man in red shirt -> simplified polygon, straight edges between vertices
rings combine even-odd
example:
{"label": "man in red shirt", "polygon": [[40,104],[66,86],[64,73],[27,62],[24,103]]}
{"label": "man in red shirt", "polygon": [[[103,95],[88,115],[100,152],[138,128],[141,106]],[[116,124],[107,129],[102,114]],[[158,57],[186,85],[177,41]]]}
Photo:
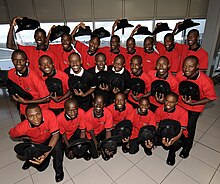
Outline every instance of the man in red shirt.
{"label": "man in red shirt", "polygon": [[[61,135],[65,145],[65,153],[67,157],[67,158],[72,159],[78,155],[74,155],[73,150],[69,149],[70,145],[70,143],[74,140],[82,138],[85,138],[85,131],[86,127],[85,120],[85,113],[83,109],[78,108],[78,104],[76,100],[72,98],[66,100],[64,106],[64,112],[63,112],[57,116],[57,120],[59,125]],[[83,157],[85,160],[89,160],[91,157],[87,151],[83,156]]]}
{"label": "man in red shirt", "polygon": [[177,136],[174,137],[170,140],[166,140],[166,138],[159,135],[160,138],[158,138],[163,140],[159,140],[157,141],[162,142],[162,145],[169,149],[168,157],[167,158],[166,163],[171,166],[175,164],[175,153],[181,148],[182,142],[188,135],[188,133],[187,129],[188,121],[187,111],[178,105],[177,106],[178,101],[178,97],[175,93],[171,92],[165,98],[165,103],[163,108],[162,106],[157,109],[155,113],[156,118],[156,122],[159,124],[156,126],[160,126],[159,125],[162,120],[174,120],[179,122],[181,126],[180,132],[179,132]]}
{"label": "man in red shirt", "polygon": [[[148,99],[144,97],[140,99],[139,103],[139,107],[135,110],[133,118],[133,121],[132,126],[133,124],[132,134],[130,138],[129,145],[129,152],[130,154],[134,154],[138,152],[139,150],[139,139],[138,137],[140,129],[145,126],[150,125],[154,126],[156,130],[156,118],[154,113],[150,110],[149,111],[150,104]],[[153,143],[149,140],[142,143],[141,142],[141,146],[144,148],[144,152],[147,154],[145,155],[152,155],[152,151],[151,150],[153,146]]]}
{"label": "man in red shirt", "polygon": [[187,97],[186,95],[182,96],[183,95],[179,96],[179,105],[181,106],[188,111],[188,115],[189,119],[187,128],[189,133],[188,137],[185,141],[183,146],[183,150],[181,151],[180,156],[183,158],[187,158],[192,147],[195,134],[196,126],[198,118],[201,112],[203,112],[205,107],[205,104],[214,100],[217,98],[212,80],[206,75],[202,72],[199,71],[199,61],[197,57],[195,56],[189,56],[187,57],[186,57],[183,63],[183,72],[178,72],[176,76],[179,82],[184,81],[189,81],[195,83],[199,88],[199,100],[195,100],[190,96]]}
{"label": "man in red shirt", "polygon": [[73,43],[76,49],[80,54],[82,59],[82,64],[83,68],[87,70],[95,66],[95,55],[98,51],[99,53],[100,39],[99,37],[95,35],[91,35],[91,39],[89,41],[89,46],[88,46],[83,43],[79,41],[76,41],[74,36],[80,27],[81,27],[85,28],[85,24],[82,22],[76,26],[72,32],[71,35],[73,39]]}
{"label": "man in red shirt", "polygon": [[[114,104],[112,104],[107,107],[108,109],[111,113],[113,117],[113,126],[115,127],[117,124],[124,123],[124,120],[128,120],[131,124],[133,121],[133,116],[134,110],[131,104],[125,102],[127,101],[126,98],[125,94],[121,92],[118,92],[115,96]],[[124,153],[128,152],[129,148],[129,137],[122,139],[122,149]]]}
{"label": "man in red shirt", "polygon": [[98,148],[98,143],[103,140],[108,138],[111,137],[111,130],[113,126],[112,114],[111,113],[105,106],[105,101],[103,97],[104,96],[98,95],[94,98],[92,105],[93,103],[93,108],[92,108],[86,112],[86,117],[85,115],[86,122],[87,138],[91,140],[92,146],[90,153],[93,158],[97,158],[99,155],[97,148]]}
{"label": "man in red shirt", "polygon": [[26,112],[27,120],[25,120],[16,125],[14,128],[10,129],[9,133],[12,138],[20,138],[27,139],[32,142],[38,144],[44,144],[52,147],[52,149],[37,158],[35,158],[32,160],[27,160],[23,165],[22,169],[27,170],[30,166],[34,166],[38,171],[44,171],[48,166],[50,161],[50,157],[53,156],[54,160],[54,169],[56,173],[55,179],[57,183],[58,182],[62,181],[64,177],[63,166],[63,154],[61,141],[59,139],[59,129],[56,117],[52,111],[48,110],[43,110],[36,104],[29,104],[26,108]]}
{"label": "man in red shirt", "polygon": [[[44,55],[39,58],[39,65],[40,69],[42,72],[41,76],[42,80],[44,80],[48,87],[48,90],[52,90],[50,89],[50,85],[53,85],[52,79],[56,79],[57,83],[56,81],[57,84],[54,84],[60,87],[58,88],[56,92],[52,91],[50,91],[51,93],[50,98],[51,96],[51,100],[49,103],[49,108],[57,115],[63,111],[64,105],[64,99],[68,98],[71,94],[71,93],[68,86],[68,79],[69,79],[68,75],[64,72],[61,71],[54,68],[54,64],[52,59],[50,56]],[[58,94],[60,90],[62,92],[62,94]],[[48,82],[48,80],[51,80],[52,81],[51,82]]]}
{"label": "man in red shirt", "polygon": [[19,48],[20,49],[25,51],[28,57],[29,65],[30,69],[34,70],[36,73],[40,75],[41,73],[39,69],[38,62],[39,57],[43,55],[48,55],[53,59],[55,66],[55,68],[58,68],[58,61],[56,56],[54,52],[51,51],[48,47],[47,43],[46,34],[45,30],[44,30],[40,28],[36,29],[34,36],[35,41],[37,45],[36,47],[34,46],[30,46],[16,45],[14,35],[14,26],[18,25],[17,24],[16,21],[17,19],[21,19],[24,17],[14,17],[12,21],[10,25],[10,26],[7,38],[7,42],[6,44],[7,48],[15,50]]}
{"label": "man in red shirt", "polygon": [[21,121],[25,119],[25,108],[27,104],[34,103],[40,104],[40,108],[46,109],[48,108],[49,96],[49,92],[47,89],[46,85],[43,80],[39,78],[39,77],[33,70],[29,69],[27,60],[27,56],[25,52],[22,50],[16,49],[12,54],[12,61],[14,65],[15,68],[9,70],[8,75],[8,79],[9,79],[13,82],[19,86],[25,91],[33,96],[33,99],[31,100],[26,99],[21,97],[17,94],[12,95],[13,100],[14,100],[19,104],[19,108],[21,117]]}

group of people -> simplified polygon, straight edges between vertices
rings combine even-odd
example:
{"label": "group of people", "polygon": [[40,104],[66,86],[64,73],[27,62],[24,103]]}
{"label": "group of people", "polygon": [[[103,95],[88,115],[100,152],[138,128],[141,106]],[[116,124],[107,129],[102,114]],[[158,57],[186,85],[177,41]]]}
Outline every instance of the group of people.
{"label": "group of people", "polygon": [[[204,110],[205,104],[216,99],[216,95],[212,81],[204,72],[208,65],[208,54],[198,43],[199,31],[194,29],[188,32],[187,45],[174,43],[174,33],[180,24],[179,22],[173,32],[165,35],[163,44],[155,41],[156,35],[145,38],[143,48],[135,46],[134,34],[141,25],[136,26],[126,42],[126,48],[120,46],[120,37],[114,34],[117,24],[120,20],[115,21],[112,30],[112,35],[110,39],[110,46],[100,47],[100,38],[92,33],[88,46],[81,42],[74,36],[80,27],[84,28],[85,24],[81,23],[76,26],[71,34],[65,33],[61,36],[61,44],[55,44],[49,43],[50,31],[48,35],[42,28],[36,29],[34,36],[37,46],[25,46],[16,44],[13,33],[16,25],[16,19],[22,19],[22,17],[15,17],[11,22],[7,40],[7,47],[14,50],[11,59],[15,67],[8,72],[8,79],[17,85],[32,97],[22,96],[15,92],[10,94],[13,100],[17,102],[21,118],[21,122],[11,129],[9,133],[12,138],[20,138],[38,144],[45,144],[53,148],[49,151],[36,158],[24,162],[23,169],[27,169],[32,165],[41,172],[47,167],[51,156],[53,156],[53,164],[56,174],[55,179],[58,183],[64,179],[63,166],[63,159],[64,153],[68,159],[79,158],[90,159],[102,156],[104,160],[108,160],[116,153],[116,149],[110,149],[113,145],[100,150],[100,146],[106,140],[115,143],[114,138],[118,140],[116,146],[121,146],[124,153],[134,154],[139,151],[139,144],[143,147],[145,154],[150,156],[155,146],[162,146],[169,151],[166,163],[174,166],[176,153],[181,148],[180,157],[187,158],[192,147],[198,118],[200,114]],[[160,123],[165,120],[173,120],[180,124],[180,130],[171,138],[163,137],[160,131]],[[180,84],[185,81],[192,82],[198,87],[199,98],[195,99],[189,94],[182,93]],[[80,156],[75,153],[71,146],[73,141],[81,139],[90,143],[85,152]],[[146,126],[154,127],[153,139],[141,141],[139,132]],[[154,87],[159,82],[163,87]]]}

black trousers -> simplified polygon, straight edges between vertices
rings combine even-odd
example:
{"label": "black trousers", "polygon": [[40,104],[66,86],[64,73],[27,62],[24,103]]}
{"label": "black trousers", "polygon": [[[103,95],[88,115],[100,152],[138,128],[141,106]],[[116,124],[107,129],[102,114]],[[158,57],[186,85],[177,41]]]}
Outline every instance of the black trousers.
{"label": "black trousers", "polygon": [[196,125],[197,127],[197,121],[199,117],[200,113],[201,112],[188,111],[188,124],[187,128],[188,132],[188,136],[185,140],[183,144],[183,149],[187,150],[189,152],[191,150],[193,143],[195,135]]}

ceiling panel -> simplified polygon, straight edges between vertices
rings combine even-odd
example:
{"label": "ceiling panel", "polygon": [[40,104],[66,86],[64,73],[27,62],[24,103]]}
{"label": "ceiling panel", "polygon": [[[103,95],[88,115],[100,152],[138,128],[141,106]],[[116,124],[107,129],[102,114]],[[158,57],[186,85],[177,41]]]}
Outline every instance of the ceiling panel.
{"label": "ceiling panel", "polygon": [[66,20],[69,21],[77,21],[81,20],[84,21],[86,20],[91,21],[92,19],[92,1],[90,0],[64,0],[64,4]]}
{"label": "ceiling panel", "polygon": [[6,24],[9,23],[8,17],[7,14],[7,10],[4,3],[4,0],[0,0],[0,23]]}
{"label": "ceiling panel", "polygon": [[141,19],[145,18],[147,19],[151,19],[153,18],[154,8],[154,0],[125,0],[125,17],[126,17],[130,19],[136,19],[140,18]]}
{"label": "ceiling panel", "polygon": [[34,1],[36,8],[37,16],[39,21],[44,22],[56,22],[63,21],[63,16],[62,11],[61,0],[34,0]]}
{"label": "ceiling panel", "polygon": [[94,11],[95,19],[112,19],[114,20],[118,18],[122,18],[123,17],[122,10],[122,0],[111,0],[107,1],[103,0],[94,0]]}
{"label": "ceiling panel", "polygon": [[194,18],[201,17],[206,17],[207,15],[208,6],[209,0],[191,0],[190,8],[189,12],[189,16],[192,17],[196,17]]}
{"label": "ceiling panel", "polygon": [[32,18],[36,19],[36,17],[34,13],[33,5],[31,0],[21,0],[17,1],[13,0],[7,0],[7,3],[9,11],[10,19],[14,18],[16,16],[21,16],[25,17]]}
{"label": "ceiling panel", "polygon": [[155,17],[158,19],[178,18],[184,18],[186,15],[187,4],[188,0],[158,0],[157,8]]}

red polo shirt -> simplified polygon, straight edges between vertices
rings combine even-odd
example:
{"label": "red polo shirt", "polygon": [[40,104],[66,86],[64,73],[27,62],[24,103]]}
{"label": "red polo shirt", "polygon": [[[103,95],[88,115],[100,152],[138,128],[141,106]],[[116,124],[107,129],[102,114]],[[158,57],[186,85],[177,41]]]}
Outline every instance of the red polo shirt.
{"label": "red polo shirt", "polygon": [[[161,42],[158,42],[157,45],[158,50],[160,54],[160,56],[166,56],[168,58],[170,65],[170,70],[171,72],[175,72],[175,73],[179,71],[179,67],[180,69],[181,67],[180,57],[175,45],[173,50],[169,52],[166,50],[164,46]],[[181,48],[179,47],[178,47],[179,49]],[[163,47],[164,49],[162,49]]]}
{"label": "red polo shirt", "polygon": [[208,67],[208,55],[207,51],[206,51],[201,47],[197,50],[190,50],[188,45],[184,45],[182,54],[181,59],[181,66],[182,66],[184,59],[188,56],[193,55],[197,57],[199,61],[199,69],[202,70],[206,70]]}
{"label": "red polo shirt", "polygon": [[85,113],[83,109],[78,108],[78,113],[76,118],[72,119],[68,118],[64,111],[63,112],[57,116],[57,119],[60,130],[60,134],[62,134],[66,133],[66,134],[67,139],[68,141],[78,128],[81,130],[82,130],[86,128],[85,119]]}
{"label": "red polo shirt", "polygon": [[10,129],[9,133],[12,138],[14,138],[24,136],[28,136],[31,140],[31,141],[35,143],[40,144],[44,142],[50,138],[51,136],[52,135],[59,132],[59,128],[56,117],[52,111],[48,110],[42,110],[43,120],[43,122],[37,127],[31,127],[31,124],[27,121],[29,120],[25,120],[16,125],[17,126],[11,129]]}
{"label": "red polo shirt", "polygon": [[[170,86],[170,90],[173,92],[174,92],[178,94],[178,83],[175,77],[170,73],[169,73],[167,78],[165,79],[161,79],[156,76],[157,71],[155,70],[150,71],[148,73],[149,78],[150,76],[150,81],[148,86],[147,84],[148,90],[149,91],[151,91],[151,83],[155,81],[156,80],[164,80],[168,82]],[[151,103],[159,107],[159,106],[163,106],[163,104],[158,103],[155,98],[154,96],[150,96],[150,103]]]}
{"label": "red polo shirt", "polygon": [[[50,94],[48,90],[47,89],[46,85],[42,79],[33,71],[29,69],[27,76],[19,76],[16,72],[15,68],[13,68],[9,70],[8,74],[8,78],[14,82],[18,85],[24,90],[33,96],[33,100],[35,100],[46,97],[47,96]],[[25,109],[27,105],[23,104],[20,104],[20,110],[21,114],[25,115]],[[42,109],[47,109],[48,107],[48,103],[43,103],[45,104],[39,104]]]}
{"label": "red polo shirt", "polygon": [[188,124],[188,112],[184,109],[178,105],[176,105],[174,111],[170,112],[165,111],[163,106],[162,106],[158,108],[157,109],[155,113],[156,118],[156,122],[158,122],[158,123],[163,120],[168,119],[175,120],[179,122],[180,122],[181,126],[184,129],[183,134],[186,136],[184,137],[188,137],[188,132],[186,128],[187,128]]}
{"label": "red polo shirt", "polygon": [[137,112],[139,111],[137,109],[134,113],[134,118],[133,122],[132,126],[133,124],[132,134],[130,138],[130,139],[134,139],[138,137],[139,132],[141,128],[142,127],[148,125],[152,125],[156,127],[156,118],[154,113],[150,110],[149,109],[147,115],[141,115]]}
{"label": "red polo shirt", "polygon": [[[56,78],[61,80],[62,82],[63,91],[63,95],[67,93],[69,89],[68,82],[69,77],[68,76],[65,72],[59,70],[55,70],[55,75],[52,76],[52,78]],[[53,109],[57,109],[64,108],[64,100],[60,102],[58,102],[58,103],[54,101],[51,99],[49,103],[49,108]],[[45,76],[44,78],[43,74],[41,74],[41,77],[44,81],[49,77]],[[63,96],[58,96],[58,98],[60,98]]]}
{"label": "red polo shirt", "polygon": [[27,56],[28,56],[28,60],[30,64],[29,65],[30,69],[34,70],[39,75],[41,75],[41,72],[39,68],[38,59],[43,55],[47,55],[51,57],[54,63],[55,68],[56,68],[60,67],[58,65],[58,61],[56,56],[54,52],[49,49],[51,48],[49,48],[45,51],[41,50],[37,50],[35,46],[26,46],[18,45],[19,49],[20,49],[26,52]]}
{"label": "red polo shirt", "polygon": [[71,51],[67,52],[63,50],[62,44],[50,44],[50,49],[56,54],[59,65],[58,64],[58,69],[62,71],[63,71],[70,66],[69,65],[68,56],[72,53],[77,51],[73,48]]}
{"label": "red polo shirt", "polygon": [[156,62],[159,57],[160,57],[158,53],[155,51],[151,52],[153,53],[148,53],[144,51],[144,50],[143,48],[140,54],[142,58],[143,67],[143,71],[147,73],[148,71],[153,70],[154,70],[156,66]]}
{"label": "red polo shirt", "polygon": [[99,52],[103,52],[106,56],[107,65],[109,65],[107,66],[113,65],[115,57],[119,54],[125,55],[123,54],[127,51],[126,50],[125,48],[120,46],[120,53],[114,54],[116,53],[112,53],[110,50],[110,47],[108,46],[106,46],[101,48],[100,47]]}
{"label": "red polo shirt", "polygon": [[94,130],[94,133],[96,137],[99,133],[100,133],[105,129],[111,129],[113,126],[112,114],[111,113],[107,108],[104,108],[103,116],[99,118],[94,117],[93,108],[92,108],[86,112],[85,116],[87,131],[87,135],[88,139],[90,139],[92,138],[89,132],[92,130]]}
{"label": "red polo shirt", "polygon": [[[211,100],[215,100],[217,98],[213,83],[211,79],[205,74],[203,72],[199,72],[199,73],[198,77],[194,80],[187,79],[183,74],[183,72],[178,72],[176,76],[176,77],[180,84],[181,81],[190,81],[195,83],[198,85],[200,93],[200,99],[202,99],[207,98]],[[179,96],[179,105],[188,110],[196,112],[202,112],[204,109],[205,105],[197,105],[191,106],[187,104],[182,101],[182,96]]]}
{"label": "red polo shirt", "polygon": [[129,121],[133,122],[133,116],[134,110],[131,104],[127,103],[125,105],[125,109],[121,111],[121,112],[115,109],[115,104],[112,104],[107,107],[108,109],[111,113],[113,117],[113,124],[114,126],[120,122],[120,121],[125,120],[131,120]]}

